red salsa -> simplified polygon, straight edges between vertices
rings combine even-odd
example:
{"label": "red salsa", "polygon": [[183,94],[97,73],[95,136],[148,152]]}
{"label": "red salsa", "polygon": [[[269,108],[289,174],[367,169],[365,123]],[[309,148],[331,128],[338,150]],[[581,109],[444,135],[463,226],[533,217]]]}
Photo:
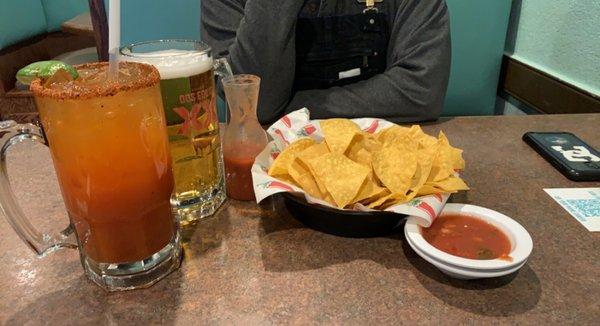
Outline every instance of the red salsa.
{"label": "red salsa", "polygon": [[234,157],[228,156],[224,156],[224,161],[227,187],[227,194],[230,198],[238,200],[254,200],[255,198],[252,179],[251,170],[255,157],[249,156]]}
{"label": "red salsa", "polygon": [[511,250],[511,244],[506,234],[496,227],[480,219],[470,216],[453,214],[439,216],[434,222],[430,228],[421,228],[422,235],[426,241],[438,249],[452,255],[472,259],[478,259],[483,260],[501,258],[499,259],[512,260],[508,255]]}

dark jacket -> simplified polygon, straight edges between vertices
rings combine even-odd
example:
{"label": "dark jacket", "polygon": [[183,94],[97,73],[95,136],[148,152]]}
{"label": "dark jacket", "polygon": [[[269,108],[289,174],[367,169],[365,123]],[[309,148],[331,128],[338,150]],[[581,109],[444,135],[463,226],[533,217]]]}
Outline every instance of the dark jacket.
{"label": "dark jacket", "polygon": [[[390,28],[390,40],[387,53],[387,68],[385,72],[366,80],[342,87],[334,87],[322,90],[309,90],[292,93],[295,70],[295,26],[297,18],[304,5],[305,0],[202,0],[202,40],[212,46],[216,57],[227,57],[235,73],[246,73],[259,75],[262,79],[258,111],[259,119],[264,123],[271,122],[284,113],[305,107],[310,108],[312,118],[345,117],[378,117],[398,121],[419,121],[436,119],[440,115],[448,82],[451,56],[449,18],[447,7],[444,0],[386,0],[376,5],[379,11],[387,14]],[[354,0],[321,0],[318,16],[362,13],[365,5]]]}

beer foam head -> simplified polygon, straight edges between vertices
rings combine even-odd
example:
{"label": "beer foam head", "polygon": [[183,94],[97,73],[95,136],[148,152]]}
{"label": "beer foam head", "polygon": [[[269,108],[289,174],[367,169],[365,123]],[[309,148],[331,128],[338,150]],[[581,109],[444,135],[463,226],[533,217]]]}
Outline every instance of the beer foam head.
{"label": "beer foam head", "polygon": [[134,61],[146,63],[154,65],[159,71],[161,79],[171,79],[187,77],[200,74],[213,68],[213,62],[212,57],[208,54],[195,51],[177,50],[165,50],[125,56],[125,60],[130,61]]}

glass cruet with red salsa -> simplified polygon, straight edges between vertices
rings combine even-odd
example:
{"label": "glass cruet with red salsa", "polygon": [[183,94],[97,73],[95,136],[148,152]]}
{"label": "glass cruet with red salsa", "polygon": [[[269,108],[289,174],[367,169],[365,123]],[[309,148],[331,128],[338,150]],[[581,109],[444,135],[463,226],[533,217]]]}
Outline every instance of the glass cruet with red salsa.
{"label": "glass cruet with red salsa", "polygon": [[222,81],[230,113],[230,119],[225,131],[223,143],[223,151],[225,170],[227,194],[230,198],[238,200],[255,200],[252,181],[251,168],[257,155],[264,149],[268,142],[266,133],[259,122],[256,114],[260,83],[260,78],[256,76],[243,74],[226,77]]}

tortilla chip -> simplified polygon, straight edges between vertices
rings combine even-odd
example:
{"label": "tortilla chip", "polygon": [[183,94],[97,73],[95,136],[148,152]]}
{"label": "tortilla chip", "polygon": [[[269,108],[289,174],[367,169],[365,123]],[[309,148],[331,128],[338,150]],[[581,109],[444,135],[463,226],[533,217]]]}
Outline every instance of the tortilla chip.
{"label": "tortilla chip", "polygon": [[465,168],[465,162],[462,156],[462,150],[451,146],[447,138],[441,130],[439,133],[438,139],[440,147],[444,148],[445,159],[449,166],[454,170],[461,170]]}
{"label": "tortilla chip", "polygon": [[394,126],[384,130],[378,137],[379,142],[385,147],[388,146],[403,146],[411,150],[417,149],[419,144],[416,136],[422,132],[418,126],[414,126],[410,128],[403,127],[399,126]]}
{"label": "tortilla chip", "polygon": [[364,132],[361,132],[362,138],[362,144],[365,149],[370,152],[373,153],[382,149],[383,145],[382,143],[377,140],[376,136],[370,133],[366,132],[362,131]]}
{"label": "tortilla chip", "polygon": [[404,127],[397,125],[395,125],[388,128],[384,129],[380,131],[376,134],[376,137],[379,142],[385,144],[385,143],[389,143],[391,142],[393,138],[402,137],[408,133],[410,129],[411,128]]}
{"label": "tortilla chip", "polygon": [[291,184],[298,187],[302,187],[290,176],[288,175],[279,175],[274,177],[286,183]]}
{"label": "tortilla chip", "polygon": [[300,160],[297,157],[292,163],[288,169],[289,173],[295,182],[306,192],[310,195],[316,198],[320,199],[324,199],[326,194],[322,193],[319,188],[315,179],[309,168]]}
{"label": "tortilla chip", "polygon": [[424,133],[423,134],[417,137],[416,140],[417,140],[419,144],[419,148],[422,149],[428,148],[434,146],[438,143],[438,139],[432,136],[431,136]]}
{"label": "tortilla chip", "polygon": [[363,183],[356,197],[352,200],[351,204],[364,201],[369,202],[370,199],[375,198],[379,198],[383,194],[390,191],[385,188],[378,186],[376,182],[371,179],[367,177]]}
{"label": "tortilla chip", "polygon": [[298,153],[311,146],[315,144],[314,140],[310,138],[302,138],[292,143],[281,152],[274,161],[269,169],[268,174],[271,176],[288,175],[288,168],[292,163]]}
{"label": "tortilla chip", "polygon": [[388,195],[383,196],[372,202],[367,206],[372,209],[376,209],[378,208],[391,198],[392,198],[392,194],[388,194]]}
{"label": "tortilla chip", "polygon": [[324,135],[325,140],[331,152],[343,154],[350,144],[355,134],[361,131],[358,125],[347,119],[330,119],[319,122]]}
{"label": "tortilla chip", "polygon": [[444,192],[455,192],[461,190],[469,190],[469,188],[463,180],[455,176],[448,177],[450,178],[428,184],[433,186],[438,189],[442,190]]}
{"label": "tortilla chip", "polygon": [[429,195],[434,194],[444,193],[444,191],[440,189],[434,187],[433,185],[425,184],[419,189],[416,195],[419,196],[425,196]]}
{"label": "tortilla chip", "polygon": [[438,147],[437,151],[437,155],[432,165],[432,169],[427,182],[435,182],[444,180],[453,175],[457,169],[458,170],[464,169],[465,163],[462,157],[462,150],[452,147],[443,132],[440,132],[437,143]]}
{"label": "tortilla chip", "polygon": [[317,178],[321,180],[332,197],[338,208],[343,208],[353,201],[358,193],[369,172],[368,168],[349,159],[342,154],[338,153],[329,153],[317,158],[310,160],[309,164],[315,173]]}
{"label": "tortilla chip", "polygon": [[365,136],[360,133],[356,133],[348,148],[345,153],[347,157],[356,162],[364,165],[367,167],[371,167],[372,156],[371,152],[366,149],[364,145]]}
{"label": "tortilla chip", "polygon": [[394,194],[396,195],[392,196],[379,207],[381,209],[386,209],[392,206],[400,204],[405,203],[413,199],[416,195],[415,193],[409,193],[408,195],[398,194]]}
{"label": "tortilla chip", "polygon": [[321,143],[316,143],[308,147],[303,150],[297,155],[299,159],[303,160],[306,163],[311,159],[318,157],[319,157],[325,154],[330,153],[330,151],[327,145],[323,142]]}
{"label": "tortilla chip", "polygon": [[409,191],[415,195],[419,190],[427,181],[430,175],[433,166],[433,162],[436,157],[438,147],[437,142],[432,146],[424,148],[417,151],[418,163],[418,167],[416,172],[413,177]]}
{"label": "tortilla chip", "polygon": [[[315,173],[312,169],[309,163],[310,160],[320,157],[330,152],[329,148],[325,142],[321,142],[323,143],[315,144],[305,149],[297,155],[297,158],[302,161],[305,165],[310,171],[314,177]],[[327,191],[325,186],[320,179],[316,178],[315,179],[321,193],[326,195]]]}
{"label": "tortilla chip", "polygon": [[388,146],[377,152],[373,156],[373,169],[379,180],[390,190],[392,194],[406,194],[410,188],[412,179],[416,172],[418,159],[417,154],[399,146]]}
{"label": "tortilla chip", "polygon": [[389,189],[383,187],[383,191],[371,197],[363,199],[364,200],[360,201],[363,205],[368,205],[382,198],[390,195],[391,193],[389,190]]}

